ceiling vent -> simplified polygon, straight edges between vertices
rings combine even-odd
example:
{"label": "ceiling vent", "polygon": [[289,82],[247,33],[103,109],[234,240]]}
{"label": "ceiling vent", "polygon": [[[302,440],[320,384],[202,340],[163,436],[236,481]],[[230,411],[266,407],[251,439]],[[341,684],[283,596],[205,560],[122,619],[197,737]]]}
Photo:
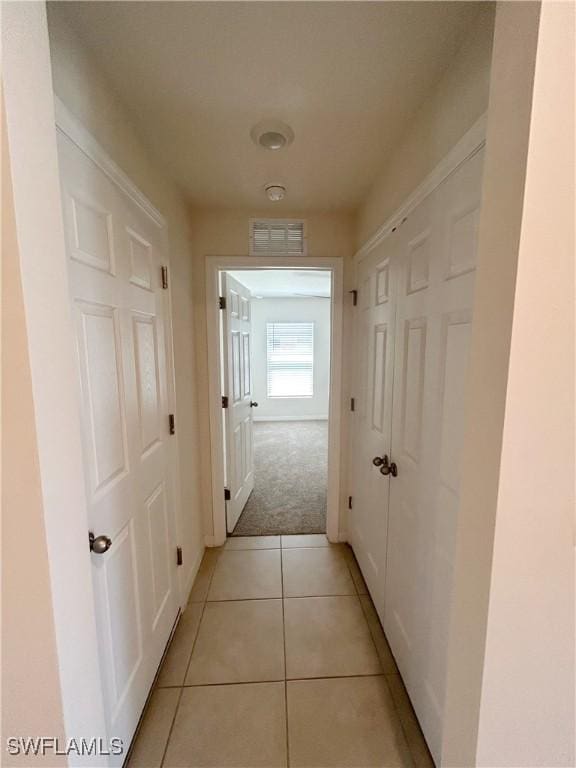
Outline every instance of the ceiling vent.
{"label": "ceiling vent", "polygon": [[263,219],[256,219],[251,221],[250,230],[250,255],[306,255],[306,243],[305,222],[301,220]]}

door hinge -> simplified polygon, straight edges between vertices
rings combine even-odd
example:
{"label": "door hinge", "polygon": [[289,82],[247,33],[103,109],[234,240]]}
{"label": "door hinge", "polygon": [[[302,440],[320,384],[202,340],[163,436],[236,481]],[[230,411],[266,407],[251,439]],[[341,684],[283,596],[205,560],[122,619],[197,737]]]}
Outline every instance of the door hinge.
{"label": "door hinge", "polygon": [[162,266],[161,269],[161,276],[162,288],[167,290],[168,286],[168,266]]}
{"label": "door hinge", "polygon": [[227,501],[231,500],[231,494],[230,489],[226,488],[224,490],[224,497],[225,501]]}
{"label": "door hinge", "polygon": [[350,398],[350,411],[353,412],[355,411],[355,398],[351,397],[353,398]]}
{"label": "door hinge", "polygon": [[219,308],[223,310],[226,309],[226,297],[222,296],[220,297],[219,298]]}
{"label": "door hinge", "polygon": [[175,418],[174,414],[169,414],[169,434],[174,436],[175,432]]}
{"label": "door hinge", "polygon": [[176,561],[178,566],[181,566],[183,563],[183,554],[182,547],[178,546],[176,549]]}
{"label": "door hinge", "polygon": [[228,396],[222,396],[222,408],[224,408],[224,409],[229,407],[229,400]]}
{"label": "door hinge", "polygon": [[348,508],[350,511],[353,507],[353,501],[352,496],[349,496],[348,499]]}
{"label": "door hinge", "polygon": [[352,296],[352,302],[353,306],[356,306],[357,304],[358,296],[358,292],[355,288],[354,290],[350,290],[349,292]]}

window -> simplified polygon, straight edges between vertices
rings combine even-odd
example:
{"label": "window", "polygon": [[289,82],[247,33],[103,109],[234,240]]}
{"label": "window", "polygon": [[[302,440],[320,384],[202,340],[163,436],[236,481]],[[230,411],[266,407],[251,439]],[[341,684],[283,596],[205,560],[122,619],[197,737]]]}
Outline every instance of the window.
{"label": "window", "polygon": [[311,398],[313,394],[313,349],[314,323],[274,322],[267,324],[267,394],[269,398]]}
{"label": "window", "polygon": [[306,255],[305,229],[303,221],[289,220],[277,220],[265,219],[265,220],[251,220],[250,245],[251,255],[273,254],[280,255]]}

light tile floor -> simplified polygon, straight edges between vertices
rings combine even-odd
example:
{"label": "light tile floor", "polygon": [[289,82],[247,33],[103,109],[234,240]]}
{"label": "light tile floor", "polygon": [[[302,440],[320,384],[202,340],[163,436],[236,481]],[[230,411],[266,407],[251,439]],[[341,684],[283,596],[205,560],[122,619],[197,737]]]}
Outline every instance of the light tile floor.
{"label": "light tile floor", "polygon": [[347,545],[331,545],[324,535],[230,538],[224,547],[206,551],[187,606],[176,629],[143,718],[129,761],[130,768],[258,767],[343,768],[433,768],[432,761],[355,558]]}

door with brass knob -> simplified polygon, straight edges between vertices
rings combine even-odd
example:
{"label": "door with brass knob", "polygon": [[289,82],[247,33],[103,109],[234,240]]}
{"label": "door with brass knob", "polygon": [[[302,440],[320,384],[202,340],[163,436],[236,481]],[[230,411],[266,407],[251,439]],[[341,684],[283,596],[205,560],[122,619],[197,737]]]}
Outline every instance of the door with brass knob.
{"label": "door with brass knob", "polygon": [[[176,552],[175,500],[179,495],[174,469],[177,446],[171,433],[169,414],[174,411],[173,375],[169,295],[164,286],[168,253],[164,227],[110,179],[64,132],[57,132],[69,284],[81,402],[80,410],[86,485],[89,561],[94,590],[95,614],[106,730],[122,740],[126,749],[133,736],[179,611],[180,599]],[[111,756],[109,766],[117,766],[119,761]]]}
{"label": "door with brass knob", "polygon": [[355,319],[354,360],[352,364],[354,383],[350,393],[354,395],[354,411],[351,416],[352,428],[351,459],[354,467],[352,484],[353,510],[349,517],[349,533],[351,543],[381,620],[384,615],[384,601],[389,487],[391,483],[383,475],[390,465],[391,445],[390,436],[395,314],[393,303],[395,283],[390,264],[395,238],[386,238],[359,262],[356,276],[357,300]]}

